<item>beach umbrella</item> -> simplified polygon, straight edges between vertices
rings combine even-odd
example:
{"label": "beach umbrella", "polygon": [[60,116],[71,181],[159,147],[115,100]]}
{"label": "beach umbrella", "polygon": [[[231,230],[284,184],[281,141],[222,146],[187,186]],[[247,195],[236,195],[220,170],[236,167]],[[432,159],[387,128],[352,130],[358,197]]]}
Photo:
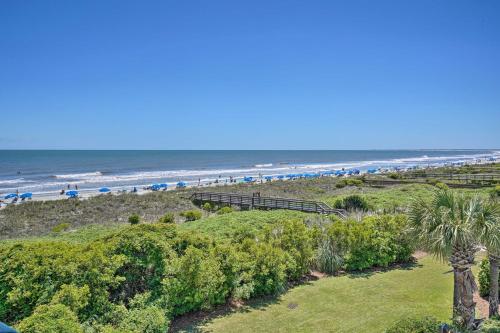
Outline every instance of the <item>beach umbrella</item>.
{"label": "beach umbrella", "polygon": [[283,175],[278,175],[277,177],[278,179],[282,179],[286,177]]}
{"label": "beach umbrella", "polygon": [[361,174],[360,173],[360,170],[358,169],[353,169],[353,173],[357,175]]}
{"label": "beach umbrella", "polygon": [[19,196],[15,193],[9,193],[11,194],[6,194],[8,195],[4,196],[4,199],[9,199],[14,198]]}
{"label": "beach umbrella", "polygon": [[286,177],[290,179],[294,178],[297,176],[294,174],[287,174]]}
{"label": "beach umbrella", "polygon": [[151,190],[156,191],[157,191],[161,188],[159,184],[154,184],[150,186]]}
{"label": "beach umbrella", "polygon": [[24,193],[20,195],[21,200],[22,199],[27,198],[32,198],[32,193],[30,192],[26,192],[28,193]]}
{"label": "beach umbrella", "polygon": [[244,180],[246,182],[252,182],[253,181],[253,177],[244,177],[243,181]]}
{"label": "beach umbrella", "polygon": [[372,174],[373,174],[377,172],[377,169],[369,169],[368,168],[367,173]]}
{"label": "beach umbrella", "polygon": [[333,175],[334,173],[334,171],[325,171],[321,173],[324,175]]}
{"label": "beach umbrella", "polygon": [[185,182],[181,181],[177,183],[177,187],[180,188],[185,188],[187,184]]}
{"label": "beach umbrella", "polygon": [[165,183],[162,183],[158,185],[160,186],[158,187],[162,188],[166,188],[169,186]]}
{"label": "beach umbrella", "polygon": [[274,178],[271,176],[265,176],[264,178],[267,180],[271,180]]}
{"label": "beach umbrella", "polygon": [[106,187],[103,187],[99,189],[99,192],[104,193],[110,192],[111,191],[110,189]]}
{"label": "beach umbrella", "polygon": [[74,190],[69,190],[71,191],[67,191],[66,194],[68,196],[71,198],[76,198],[78,195],[79,194],[78,191]]}

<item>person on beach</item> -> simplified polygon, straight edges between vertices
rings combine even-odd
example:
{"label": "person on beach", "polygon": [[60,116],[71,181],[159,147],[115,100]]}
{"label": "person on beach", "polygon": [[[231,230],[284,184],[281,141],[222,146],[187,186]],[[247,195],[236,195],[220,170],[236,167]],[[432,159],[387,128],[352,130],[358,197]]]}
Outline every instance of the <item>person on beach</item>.
{"label": "person on beach", "polygon": [[198,178],[198,187],[201,186],[201,178]]}
{"label": "person on beach", "polygon": [[60,193],[60,195],[64,195],[65,193],[65,189],[63,188]]}
{"label": "person on beach", "polygon": [[67,184],[67,189],[70,190],[70,184]]}
{"label": "person on beach", "polygon": [[75,190],[78,190],[78,185],[75,184]]}
{"label": "person on beach", "polygon": [[134,185],[132,192],[135,193],[137,192],[137,189]]}

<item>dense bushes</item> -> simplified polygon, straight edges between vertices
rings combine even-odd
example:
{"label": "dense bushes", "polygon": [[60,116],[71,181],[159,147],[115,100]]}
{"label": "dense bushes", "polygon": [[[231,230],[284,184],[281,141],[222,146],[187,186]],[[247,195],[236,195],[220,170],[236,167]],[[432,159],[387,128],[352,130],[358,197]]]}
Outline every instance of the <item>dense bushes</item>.
{"label": "dense bushes", "polygon": [[[486,297],[489,296],[490,286],[490,269],[489,260],[486,258],[481,261],[480,266],[480,270],[478,275],[479,285],[479,292],[482,297]],[[499,278],[499,283],[500,281],[500,276]]]}
{"label": "dense bushes", "polygon": [[360,222],[352,220],[346,221],[337,220],[327,227],[326,233],[320,234],[316,259],[317,268],[328,273],[334,273],[340,269],[355,270],[361,270],[375,266],[386,267],[390,264],[400,262],[405,262],[409,260],[413,250],[411,240],[406,230],[406,217],[402,215],[391,216],[387,215],[366,217]]}
{"label": "dense bushes", "polygon": [[[86,332],[166,332],[170,318],[192,311],[204,309],[226,302],[228,298],[243,299],[280,292],[286,288],[289,281],[299,279],[308,272],[313,263],[323,271],[334,272],[339,269],[362,269],[375,265],[386,266],[390,263],[407,259],[411,252],[403,231],[404,219],[400,217],[367,217],[362,222],[336,220],[327,222],[320,228],[306,226],[300,213],[294,218],[275,213],[276,220],[267,220],[258,228],[241,230],[228,234],[228,238],[213,239],[195,230],[179,228],[173,223],[144,224],[132,225],[94,241],[73,244],[53,241],[10,243],[0,247],[0,317],[10,324],[17,324],[28,332],[36,332],[35,328],[43,316],[48,318],[46,325],[53,325],[55,332],[61,323],[77,332],[83,328]],[[216,217],[222,219],[229,218],[232,213]],[[227,226],[220,224],[221,231]]]}
{"label": "dense bushes", "polygon": [[36,308],[35,312],[29,317],[28,317],[21,322],[18,327],[19,331],[25,333],[74,333],[83,332],[76,315],[67,306],[60,304],[54,305],[42,305]]}

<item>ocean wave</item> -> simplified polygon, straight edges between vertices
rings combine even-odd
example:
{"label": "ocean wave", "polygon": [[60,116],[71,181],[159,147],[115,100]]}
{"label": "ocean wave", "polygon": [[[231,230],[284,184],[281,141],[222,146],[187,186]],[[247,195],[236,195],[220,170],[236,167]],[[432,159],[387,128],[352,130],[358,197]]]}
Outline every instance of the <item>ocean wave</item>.
{"label": "ocean wave", "polygon": [[23,178],[18,178],[16,179],[0,180],[0,185],[16,184],[21,183],[26,183],[31,182],[33,181],[26,180]]}
{"label": "ocean wave", "polygon": [[66,174],[60,175],[54,175],[55,178],[64,179],[80,179],[97,176],[102,176],[103,174],[102,172],[98,171],[95,172],[83,173]]}
{"label": "ocean wave", "polygon": [[265,168],[272,167],[273,165],[272,163],[268,163],[266,164],[258,164],[254,165],[254,167],[259,168]]}

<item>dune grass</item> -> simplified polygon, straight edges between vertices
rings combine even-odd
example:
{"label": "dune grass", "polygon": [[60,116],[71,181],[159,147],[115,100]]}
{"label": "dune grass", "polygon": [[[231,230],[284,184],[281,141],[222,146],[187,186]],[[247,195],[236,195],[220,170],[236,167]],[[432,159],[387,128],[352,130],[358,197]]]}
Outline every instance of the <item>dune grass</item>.
{"label": "dune grass", "polygon": [[253,211],[239,211],[221,215],[216,215],[204,218],[196,221],[186,222],[179,225],[180,229],[185,230],[193,230],[213,237],[217,239],[230,239],[236,234],[254,234],[266,227],[265,226],[275,222],[287,219],[302,219],[312,215],[296,211],[277,210],[269,211],[251,210]]}
{"label": "dune grass", "polygon": [[449,320],[451,310],[453,277],[448,265],[437,261],[428,255],[412,267],[403,268],[380,272],[322,278],[316,281],[295,287],[276,299],[263,300],[247,305],[236,311],[213,318],[201,323],[196,323],[186,328],[181,328],[181,332],[325,332],[382,332],[401,317],[431,315],[443,321]]}

